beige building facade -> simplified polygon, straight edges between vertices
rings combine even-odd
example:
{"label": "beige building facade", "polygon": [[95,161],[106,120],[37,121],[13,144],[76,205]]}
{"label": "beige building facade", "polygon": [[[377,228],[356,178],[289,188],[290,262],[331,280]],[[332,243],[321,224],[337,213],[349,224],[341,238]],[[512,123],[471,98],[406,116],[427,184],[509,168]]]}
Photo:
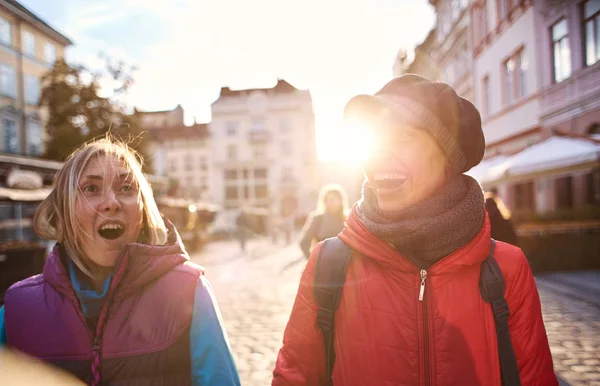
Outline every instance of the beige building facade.
{"label": "beige building facade", "polygon": [[0,152],[37,156],[42,155],[46,136],[44,128],[47,115],[39,106],[41,87],[40,80],[43,74],[51,69],[56,60],[63,57],[65,48],[73,43],[68,38],[61,34],[16,1],[10,0],[3,0],[0,4]]}
{"label": "beige building facade", "polygon": [[213,202],[227,208],[237,208],[248,206],[268,208],[277,215],[290,211],[296,216],[303,216],[314,210],[319,187],[315,132],[315,122],[311,97],[309,91],[297,89],[283,80],[279,80],[274,87],[267,89],[233,90],[223,86],[219,98],[212,104],[212,120],[209,124],[213,165],[211,187]]}
{"label": "beige building facade", "polygon": [[135,114],[143,128],[148,145],[149,162],[152,166],[153,174],[160,177],[167,177],[172,183],[176,184],[171,190],[170,195],[201,201],[211,201],[211,195],[210,189],[211,183],[212,158],[210,145],[211,141],[208,130],[208,125],[196,123],[187,127],[184,122],[184,110],[180,105],[172,110],[147,112],[136,110]]}

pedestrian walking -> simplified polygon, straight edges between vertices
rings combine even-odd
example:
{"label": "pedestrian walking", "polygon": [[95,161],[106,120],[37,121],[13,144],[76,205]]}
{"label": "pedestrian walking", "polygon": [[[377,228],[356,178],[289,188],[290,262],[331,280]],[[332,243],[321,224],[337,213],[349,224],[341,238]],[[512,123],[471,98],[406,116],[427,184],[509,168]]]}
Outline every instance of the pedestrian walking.
{"label": "pedestrian walking", "polygon": [[505,206],[501,199],[496,195],[488,193],[485,202],[486,211],[487,211],[490,223],[491,233],[491,237],[496,240],[505,242],[513,245],[518,246],[518,240],[516,231],[510,218],[510,213]]}
{"label": "pedestrian walking", "polygon": [[320,192],[317,204],[317,210],[311,214],[307,220],[302,233],[302,237],[300,243],[300,247],[306,258],[310,257],[310,252],[314,244],[322,241],[328,238],[336,236],[342,231],[347,213],[347,196],[345,191],[342,186],[335,184],[331,184],[323,187]]}
{"label": "pedestrian walking", "polygon": [[464,173],[482,161],[485,145],[479,113],[472,103],[458,95],[449,85],[407,73],[391,81],[375,94],[356,96],[346,105],[345,118],[371,127],[374,138],[374,150],[364,166],[366,179],[359,203],[352,208],[343,230],[337,238],[329,239],[314,248],[304,271],[274,370],[273,385],[421,385],[552,386],[557,384],[534,277],[522,251],[512,245],[491,239],[489,218],[484,209],[484,195],[478,182]]}
{"label": "pedestrian walking", "polygon": [[136,154],[124,144],[105,138],[85,145],[71,155],[56,176],[51,193],[39,206],[34,219],[35,230],[43,238],[57,241],[44,266],[43,273],[15,284],[5,293],[5,305],[0,311],[0,343],[61,368],[90,385],[240,385],[239,377],[229,349],[226,333],[220,321],[219,310],[202,267],[191,263],[174,226],[160,214]]}

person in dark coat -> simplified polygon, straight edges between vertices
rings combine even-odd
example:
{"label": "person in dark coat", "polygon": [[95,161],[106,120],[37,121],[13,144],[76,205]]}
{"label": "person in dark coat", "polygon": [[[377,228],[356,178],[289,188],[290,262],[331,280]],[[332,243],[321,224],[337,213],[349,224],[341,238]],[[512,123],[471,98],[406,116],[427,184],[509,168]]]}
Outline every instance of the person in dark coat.
{"label": "person in dark coat", "polygon": [[[501,213],[503,212],[499,207],[497,200],[500,199],[493,195],[486,198],[485,205],[490,220],[491,230],[491,237],[496,240],[505,242],[517,246],[518,242],[516,231],[508,215]],[[501,203],[500,206],[504,206]]]}
{"label": "person in dark coat", "polygon": [[347,213],[347,196],[343,187],[335,184],[330,184],[322,188],[319,196],[318,205],[318,209],[310,215],[305,225],[300,245],[305,257],[308,258],[313,245],[324,240],[324,239],[337,236],[342,230]]}

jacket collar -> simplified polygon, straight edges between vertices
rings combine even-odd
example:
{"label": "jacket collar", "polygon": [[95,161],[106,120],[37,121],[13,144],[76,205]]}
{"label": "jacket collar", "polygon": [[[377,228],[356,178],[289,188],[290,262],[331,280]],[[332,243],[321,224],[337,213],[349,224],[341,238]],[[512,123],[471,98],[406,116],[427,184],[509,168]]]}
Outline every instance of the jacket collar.
{"label": "jacket collar", "polygon": [[[172,223],[165,219],[166,224],[169,231],[169,237],[167,243],[163,245],[150,245],[138,243],[131,243],[126,245],[116,263],[109,291],[119,298],[125,297],[165,274],[176,266],[189,260],[189,256],[185,250],[181,238]],[[66,263],[68,258],[64,249],[57,243],[47,258],[43,271],[44,279],[59,292],[72,299],[77,300],[70,278]]]}
{"label": "jacket collar", "polygon": [[[339,237],[343,241],[353,249],[365,257],[373,260],[386,269],[416,273],[420,269],[408,259],[399,253],[391,244],[378,238],[368,231],[355,212],[356,205],[346,221],[345,227]],[[477,265],[484,261],[489,254],[491,246],[490,229],[489,219],[486,213],[484,222],[480,230],[471,241],[443,258],[428,269],[429,273],[436,275],[450,274],[466,266]]]}

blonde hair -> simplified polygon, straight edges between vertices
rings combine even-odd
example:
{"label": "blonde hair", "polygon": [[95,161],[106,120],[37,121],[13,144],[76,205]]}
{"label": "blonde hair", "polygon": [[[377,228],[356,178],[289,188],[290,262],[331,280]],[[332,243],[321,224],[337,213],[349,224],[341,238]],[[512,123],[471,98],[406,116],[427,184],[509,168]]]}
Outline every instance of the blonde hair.
{"label": "blonde hair", "polygon": [[322,187],[319,194],[317,205],[317,209],[316,214],[321,214],[326,212],[326,198],[329,194],[333,194],[337,195],[341,202],[340,215],[344,219],[348,213],[348,200],[347,195],[345,189],[341,185],[337,184],[329,184]]}
{"label": "blonde hair", "polygon": [[146,238],[145,242],[151,245],[163,245],[167,240],[167,229],[154,199],[150,185],[142,171],[142,164],[141,157],[124,143],[109,137],[89,142],[72,152],[63,166],[55,176],[51,193],[44,199],[37,209],[34,219],[34,230],[40,237],[50,240],[55,240],[63,245],[74,264],[83,272],[90,277],[94,277],[89,267],[90,263],[83,250],[79,239],[81,227],[78,223],[75,213],[75,205],[76,197],[80,192],[79,181],[86,166],[93,160],[103,156],[113,157],[122,162],[136,180],[143,207],[143,221],[142,228]]}

